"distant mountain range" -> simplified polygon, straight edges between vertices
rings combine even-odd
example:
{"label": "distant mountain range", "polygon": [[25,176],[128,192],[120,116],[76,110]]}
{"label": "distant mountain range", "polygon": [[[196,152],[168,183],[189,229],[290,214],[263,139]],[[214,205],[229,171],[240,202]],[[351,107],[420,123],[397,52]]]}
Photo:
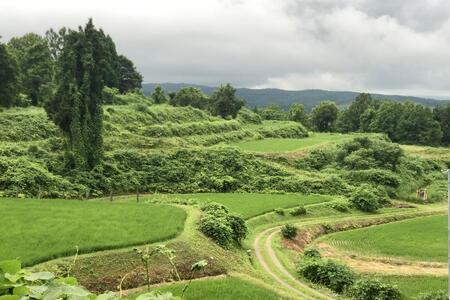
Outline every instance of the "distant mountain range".
{"label": "distant mountain range", "polygon": [[[272,104],[277,104],[286,109],[291,103],[303,103],[308,110],[324,100],[330,100],[335,102],[340,106],[348,106],[360,92],[342,91],[331,91],[315,89],[293,91],[270,88],[262,89],[237,88],[237,95],[246,101],[246,106],[251,107],[255,106],[260,107],[266,106]],[[204,93],[210,95],[217,87],[213,87],[193,84],[179,83],[147,83],[143,85],[144,94],[150,94],[157,85],[161,85],[166,92],[178,91],[179,89],[190,86],[201,89]],[[388,95],[382,94],[371,94],[374,99],[390,99],[403,102],[408,100],[428,106],[435,106],[439,105],[450,104],[450,100],[441,100],[411,96]]]}

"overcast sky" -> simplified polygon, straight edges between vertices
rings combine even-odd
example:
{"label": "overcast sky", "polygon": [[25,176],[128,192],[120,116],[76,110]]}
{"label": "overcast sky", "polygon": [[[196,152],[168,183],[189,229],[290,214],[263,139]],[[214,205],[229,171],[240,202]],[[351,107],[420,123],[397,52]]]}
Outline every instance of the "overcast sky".
{"label": "overcast sky", "polygon": [[89,17],[93,17],[94,23],[112,36],[120,53],[124,54],[133,60],[144,77],[144,82],[181,82],[214,85],[228,82],[240,87],[273,87],[287,89],[307,89],[312,88],[377,92],[450,98],[450,0],[221,0],[141,0],[80,0],[74,1],[38,0],[0,0],[0,34],[4,43],[12,37],[33,31],[42,34],[50,27],[57,28],[62,26],[75,27],[86,22]]}

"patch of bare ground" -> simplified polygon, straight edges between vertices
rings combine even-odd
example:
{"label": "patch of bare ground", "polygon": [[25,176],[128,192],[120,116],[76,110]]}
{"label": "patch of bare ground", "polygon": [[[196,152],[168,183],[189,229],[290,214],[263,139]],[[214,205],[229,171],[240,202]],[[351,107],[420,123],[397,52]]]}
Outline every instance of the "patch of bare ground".
{"label": "patch of bare ground", "polygon": [[358,272],[385,275],[420,275],[443,276],[448,276],[448,263],[443,263],[420,261],[411,261],[398,258],[388,257],[380,257],[364,256],[351,252],[339,250],[326,243],[319,243],[317,245],[322,255],[327,258],[336,259],[344,263]]}

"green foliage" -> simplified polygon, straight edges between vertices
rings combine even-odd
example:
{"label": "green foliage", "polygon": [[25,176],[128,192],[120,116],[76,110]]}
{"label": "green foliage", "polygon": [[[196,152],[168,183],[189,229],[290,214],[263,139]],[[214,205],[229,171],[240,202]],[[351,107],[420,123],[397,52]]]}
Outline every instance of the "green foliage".
{"label": "green foliage", "polygon": [[354,285],[350,288],[349,293],[351,299],[358,300],[399,300],[403,299],[401,294],[397,287],[377,280],[369,279],[361,279],[356,281]]}
{"label": "green foliage", "polygon": [[434,117],[439,123],[443,134],[442,139],[442,144],[445,145],[449,145],[450,143],[450,104],[445,105],[447,106],[439,106],[434,109],[433,112]]}
{"label": "green foliage", "polygon": [[278,105],[272,105],[265,107],[258,110],[259,115],[260,115],[263,120],[276,120],[280,121],[287,120],[288,118],[288,114]]}
{"label": "green foliage", "polygon": [[295,208],[294,208],[289,211],[290,215],[295,216],[305,215],[307,212],[305,207],[304,206],[300,206]]}
{"label": "green foliage", "polygon": [[381,203],[383,202],[383,198],[379,196],[378,191],[369,185],[364,184],[357,188],[353,193],[349,200],[352,205],[357,209],[366,212],[374,212],[381,208]]}
{"label": "green foliage", "polygon": [[330,151],[330,149],[326,149],[318,148],[311,151],[305,156],[295,161],[297,168],[307,169],[320,170],[329,165],[336,159],[336,154],[334,151]]}
{"label": "green foliage", "polygon": [[322,258],[320,252],[315,248],[308,248],[306,249],[305,249],[302,255],[303,255],[303,259],[320,259]]}
{"label": "green foliage", "polygon": [[297,227],[291,224],[285,224],[281,229],[281,235],[286,239],[293,239],[296,237],[297,233]]}
{"label": "green foliage", "polygon": [[31,99],[31,105],[42,105],[51,96],[52,90],[52,83],[54,71],[54,62],[46,40],[42,37],[33,33],[29,33],[23,36],[11,38],[7,46],[17,59],[19,70],[20,92],[24,94]]}
{"label": "green foliage", "polygon": [[297,270],[299,274],[314,283],[323,285],[338,293],[343,293],[346,289],[352,285],[355,279],[355,274],[346,266],[330,260],[325,260],[314,258],[304,258],[299,264]]}
{"label": "green foliage", "polygon": [[309,120],[309,118],[305,110],[305,108],[303,104],[299,103],[294,103],[296,104],[291,104],[289,108],[288,114],[291,121],[299,122],[300,123],[307,127],[310,127]]}
{"label": "green foliage", "polygon": [[448,298],[448,296],[446,292],[444,291],[436,291],[434,292],[422,293],[418,295],[417,300],[447,300]]}
{"label": "green foliage", "polygon": [[204,94],[201,90],[193,87],[187,87],[181,89],[177,92],[175,94],[169,101],[170,104],[176,106],[189,106],[200,109],[206,110],[209,106],[209,100],[208,96]]}
{"label": "green foliage", "polygon": [[143,77],[136,69],[132,61],[123,55],[118,55],[117,59],[118,75],[118,86],[114,87],[117,87],[121,93],[126,93],[137,89],[141,89]]}
{"label": "green foliage", "polygon": [[282,216],[286,215],[285,214],[285,210],[281,208],[277,208],[273,210],[275,211],[274,212],[279,215]]}
{"label": "green foliage", "polygon": [[239,111],[237,117],[238,121],[239,121],[244,124],[262,124],[262,120],[260,116],[252,111],[244,107],[242,107]]}
{"label": "green foliage", "polygon": [[333,201],[335,202],[329,202],[329,206],[335,210],[341,212],[348,212],[349,210],[349,204],[344,202]]}
{"label": "green foliage", "polygon": [[58,61],[57,84],[57,91],[55,97],[45,106],[49,116],[60,128],[64,134],[67,142],[66,156],[66,163],[68,167],[83,170],[91,170],[102,161],[103,153],[102,123],[103,113],[101,106],[104,81],[108,75],[108,68],[96,67],[101,66],[108,54],[103,32],[95,29],[91,19],[84,28],[77,31],[70,31],[65,37],[65,44]]}
{"label": "green foliage", "polygon": [[152,93],[151,96],[151,97],[156,104],[160,104],[168,102],[167,101],[167,97],[166,99],[165,93],[163,89],[159,84]]}
{"label": "green foliage", "polygon": [[15,103],[18,92],[18,79],[19,73],[17,63],[13,56],[9,52],[6,46],[0,42],[0,106],[5,107],[12,107]]}
{"label": "green foliage", "polygon": [[[364,115],[365,111],[374,103],[370,95],[366,93],[362,93],[358,95],[348,108],[340,115],[339,126],[338,130],[341,132],[353,132],[357,131],[361,128],[361,124],[363,121],[367,122],[367,115]],[[364,120],[362,117],[364,116]]]}
{"label": "green foliage", "polygon": [[219,87],[211,96],[211,101],[210,110],[213,115],[220,116],[223,118],[231,117],[235,119],[239,111],[244,104],[244,101],[240,99],[235,95],[236,91],[229,83],[227,85]]}
{"label": "green foliage", "polygon": [[322,132],[331,132],[335,130],[335,125],[337,118],[338,113],[338,109],[335,103],[330,101],[323,101],[314,108],[312,112],[312,124],[317,131]]}
{"label": "green foliage", "polygon": [[210,203],[202,207],[203,214],[199,222],[199,230],[208,237],[224,248],[229,248],[232,244],[240,246],[242,241],[246,236],[248,232],[245,222],[241,217],[233,214],[229,214],[228,209],[223,205],[216,203]]}

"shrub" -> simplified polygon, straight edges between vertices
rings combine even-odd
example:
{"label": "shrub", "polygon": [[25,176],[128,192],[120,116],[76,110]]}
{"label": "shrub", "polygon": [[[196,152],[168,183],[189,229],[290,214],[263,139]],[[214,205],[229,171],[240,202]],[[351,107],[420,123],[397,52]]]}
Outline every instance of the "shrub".
{"label": "shrub", "polygon": [[301,261],[298,267],[299,274],[314,283],[323,285],[338,293],[344,292],[347,288],[353,284],[355,276],[353,272],[346,266],[330,260],[314,259],[309,258]]}
{"label": "shrub", "polygon": [[308,248],[304,250],[303,254],[303,258],[308,259],[321,259],[321,255],[319,251],[315,248]]}
{"label": "shrub", "polygon": [[204,234],[216,242],[216,243],[225,248],[229,248],[234,243],[239,246],[242,240],[246,237],[248,230],[245,221],[239,216],[233,214],[229,214],[227,208],[221,204],[215,203],[209,203],[201,208],[203,215],[199,223],[199,230]]}
{"label": "shrub", "polygon": [[357,189],[351,196],[350,201],[353,206],[359,210],[366,212],[374,212],[378,210],[381,206],[380,202],[381,198],[377,193],[379,193],[375,189],[368,185],[363,185]]}
{"label": "shrub", "polygon": [[417,300],[448,300],[448,297],[446,292],[444,291],[433,291],[435,292],[423,293],[419,294],[419,295],[417,298]]}
{"label": "shrub", "polygon": [[334,161],[335,157],[335,151],[328,149],[314,149],[305,156],[301,158],[296,161],[297,168],[304,168],[309,169],[320,170]]}
{"label": "shrub", "polygon": [[217,216],[210,214],[208,214],[200,219],[199,228],[201,232],[221,246],[225,248],[229,248],[233,241],[233,230],[230,225],[227,218],[222,216]]}
{"label": "shrub", "polygon": [[293,216],[297,216],[304,215],[306,214],[306,210],[304,206],[298,206],[300,207],[293,208],[289,213]]}
{"label": "shrub", "polygon": [[138,103],[134,105],[134,107],[136,111],[145,113],[149,112],[149,108],[148,105],[142,103]]}
{"label": "shrub", "polygon": [[349,210],[349,205],[347,203],[341,202],[333,202],[329,203],[329,205],[331,208],[340,212],[348,212]]}
{"label": "shrub", "polygon": [[245,222],[243,218],[237,215],[228,215],[228,220],[229,224],[232,229],[232,235],[233,239],[237,244],[241,244],[242,240],[247,236],[248,232],[248,230]]}
{"label": "shrub", "polygon": [[351,299],[358,300],[401,300],[402,298],[401,294],[397,287],[377,280],[360,279],[349,289],[349,294],[351,297]]}
{"label": "shrub", "polygon": [[294,227],[296,226],[289,224],[285,224],[281,229],[281,233],[284,238],[288,239],[292,239],[296,237],[297,233],[297,227]]}
{"label": "shrub", "polygon": [[281,208],[277,208],[273,210],[275,211],[274,212],[279,215],[282,216],[286,215],[285,214],[285,210]]}

